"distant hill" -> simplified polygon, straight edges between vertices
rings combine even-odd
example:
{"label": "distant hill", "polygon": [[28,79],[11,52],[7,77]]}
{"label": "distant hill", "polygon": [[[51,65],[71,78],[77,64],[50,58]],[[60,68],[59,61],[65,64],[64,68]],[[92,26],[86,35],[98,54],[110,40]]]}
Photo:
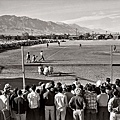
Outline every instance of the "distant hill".
{"label": "distant hill", "polygon": [[[77,32],[78,33],[82,33],[91,32],[94,31],[90,29],[85,27],[80,27],[79,25],[73,24],[58,23],[57,23],[50,21],[44,21],[37,19],[33,19],[25,16],[19,17],[18,17],[14,15],[3,15],[5,16],[0,16],[0,34],[13,35],[21,35],[23,32],[27,32],[32,35],[47,34],[76,34],[76,30]],[[100,30],[100,33],[101,32],[105,32],[104,30]],[[98,32],[99,30],[93,30]]]}

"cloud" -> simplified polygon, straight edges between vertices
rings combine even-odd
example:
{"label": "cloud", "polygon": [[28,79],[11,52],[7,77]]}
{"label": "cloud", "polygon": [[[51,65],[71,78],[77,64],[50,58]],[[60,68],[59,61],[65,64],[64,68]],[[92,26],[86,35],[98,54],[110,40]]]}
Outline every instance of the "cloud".
{"label": "cloud", "polygon": [[[70,20],[66,20],[61,22],[62,22],[70,24],[70,23],[77,23],[77,22],[82,22],[82,21],[93,21],[93,20],[99,20],[104,18],[111,18],[111,19],[119,18],[120,17],[120,14],[109,14],[109,15],[104,15],[104,13],[103,12],[100,12],[100,14],[96,14],[94,13],[94,15],[91,16],[85,16],[80,18],[76,18],[76,19],[70,19]],[[101,15],[100,15],[101,14]]]}

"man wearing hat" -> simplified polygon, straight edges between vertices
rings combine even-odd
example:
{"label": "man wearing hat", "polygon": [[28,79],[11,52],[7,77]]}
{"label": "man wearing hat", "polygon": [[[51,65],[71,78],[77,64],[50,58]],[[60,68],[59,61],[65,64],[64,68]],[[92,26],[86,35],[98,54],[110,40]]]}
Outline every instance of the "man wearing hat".
{"label": "man wearing hat", "polygon": [[[3,94],[4,95],[0,95],[0,104],[2,105],[2,110],[3,108],[2,112],[4,113],[7,113],[7,117],[10,118],[10,107],[9,103],[10,101],[9,100],[10,96],[10,92],[11,88],[10,84],[6,83],[8,84],[5,84]],[[1,104],[1,103],[2,103],[3,104]],[[1,119],[0,118],[0,120],[1,120]]]}
{"label": "man wearing hat", "polygon": [[[45,102],[45,120],[51,120],[55,120],[55,109],[54,100],[55,92],[53,91],[51,91],[53,85],[49,82],[50,83],[47,83],[45,87],[47,91],[45,92],[43,96],[44,96]],[[50,118],[51,118],[52,119],[50,119]]]}
{"label": "man wearing hat", "polygon": [[10,84],[6,83],[8,84],[5,84],[4,88],[3,95],[0,96],[1,101],[2,100],[6,107],[5,107],[8,111],[10,109],[9,106],[10,108],[9,104],[9,100],[11,87]]}
{"label": "man wearing hat", "polygon": [[74,120],[84,120],[84,112],[85,104],[84,100],[82,96],[82,89],[80,88],[76,88],[75,91],[76,96],[74,96],[70,99],[69,104],[69,105],[71,108],[72,110],[73,108],[73,116]]}

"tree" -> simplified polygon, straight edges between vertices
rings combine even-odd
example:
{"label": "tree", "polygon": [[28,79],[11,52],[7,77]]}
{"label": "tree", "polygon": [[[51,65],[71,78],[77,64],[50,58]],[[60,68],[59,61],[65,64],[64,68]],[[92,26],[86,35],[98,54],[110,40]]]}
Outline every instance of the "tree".
{"label": "tree", "polygon": [[29,36],[29,33],[28,32],[24,32],[23,34],[22,32],[22,36],[24,40],[27,40]]}

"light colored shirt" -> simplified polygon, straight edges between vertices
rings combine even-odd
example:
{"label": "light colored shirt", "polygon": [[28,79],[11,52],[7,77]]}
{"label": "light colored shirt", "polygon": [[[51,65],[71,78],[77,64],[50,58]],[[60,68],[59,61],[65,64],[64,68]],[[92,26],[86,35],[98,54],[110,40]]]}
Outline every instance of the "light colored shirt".
{"label": "light colored shirt", "polygon": [[44,70],[43,74],[44,72],[45,76],[49,71],[48,67],[45,67]]}
{"label": "light colored shirt", "polygon": [[61,111],[65,110],[68,103],[67,104],[67,99],[66,95],[65,95],[62,93],[57,93],[55,96],[55,100],[54,100],[56,108],[56,109]]}
{"label": "light colored shirt", "polygon": [[0,110],[3,110],[6,106],[0,98]]}
{"label": "light colored shirt", "polygon": [[120,109],[119,111],[120,105],[120,98],[118,98],[114,96],[114,97],[109,100],[108,105],[108,111],[111,112],[112,112],[120,114]]}
{"label": "light colored shirt", "polygon": [[43,52],[40,52],[40,55],[43,56]]}
{"label": "light colored shirt", "polygon": [[36,92],[32,91],[32,92],[28,94],[27,98],[29,102],[29,106],[31,109],[38,108],[39,107],[39,103],[40,97]]}
{"label": "light colored shirt", "polygon": [[3,105],[8,111],[9,109],[9,98],[8,97],[10,96],[6,95],[8,96],[2,95],[1,94],[0,98],[2,101],[1,100],[2,104],[5,104]]}
{"label": "light colored shirt", "polygon": [[100,107],[101,106],[107,106],[109,97],[106,93],[102,93],[98,95],[97,96],[97,101]]}

